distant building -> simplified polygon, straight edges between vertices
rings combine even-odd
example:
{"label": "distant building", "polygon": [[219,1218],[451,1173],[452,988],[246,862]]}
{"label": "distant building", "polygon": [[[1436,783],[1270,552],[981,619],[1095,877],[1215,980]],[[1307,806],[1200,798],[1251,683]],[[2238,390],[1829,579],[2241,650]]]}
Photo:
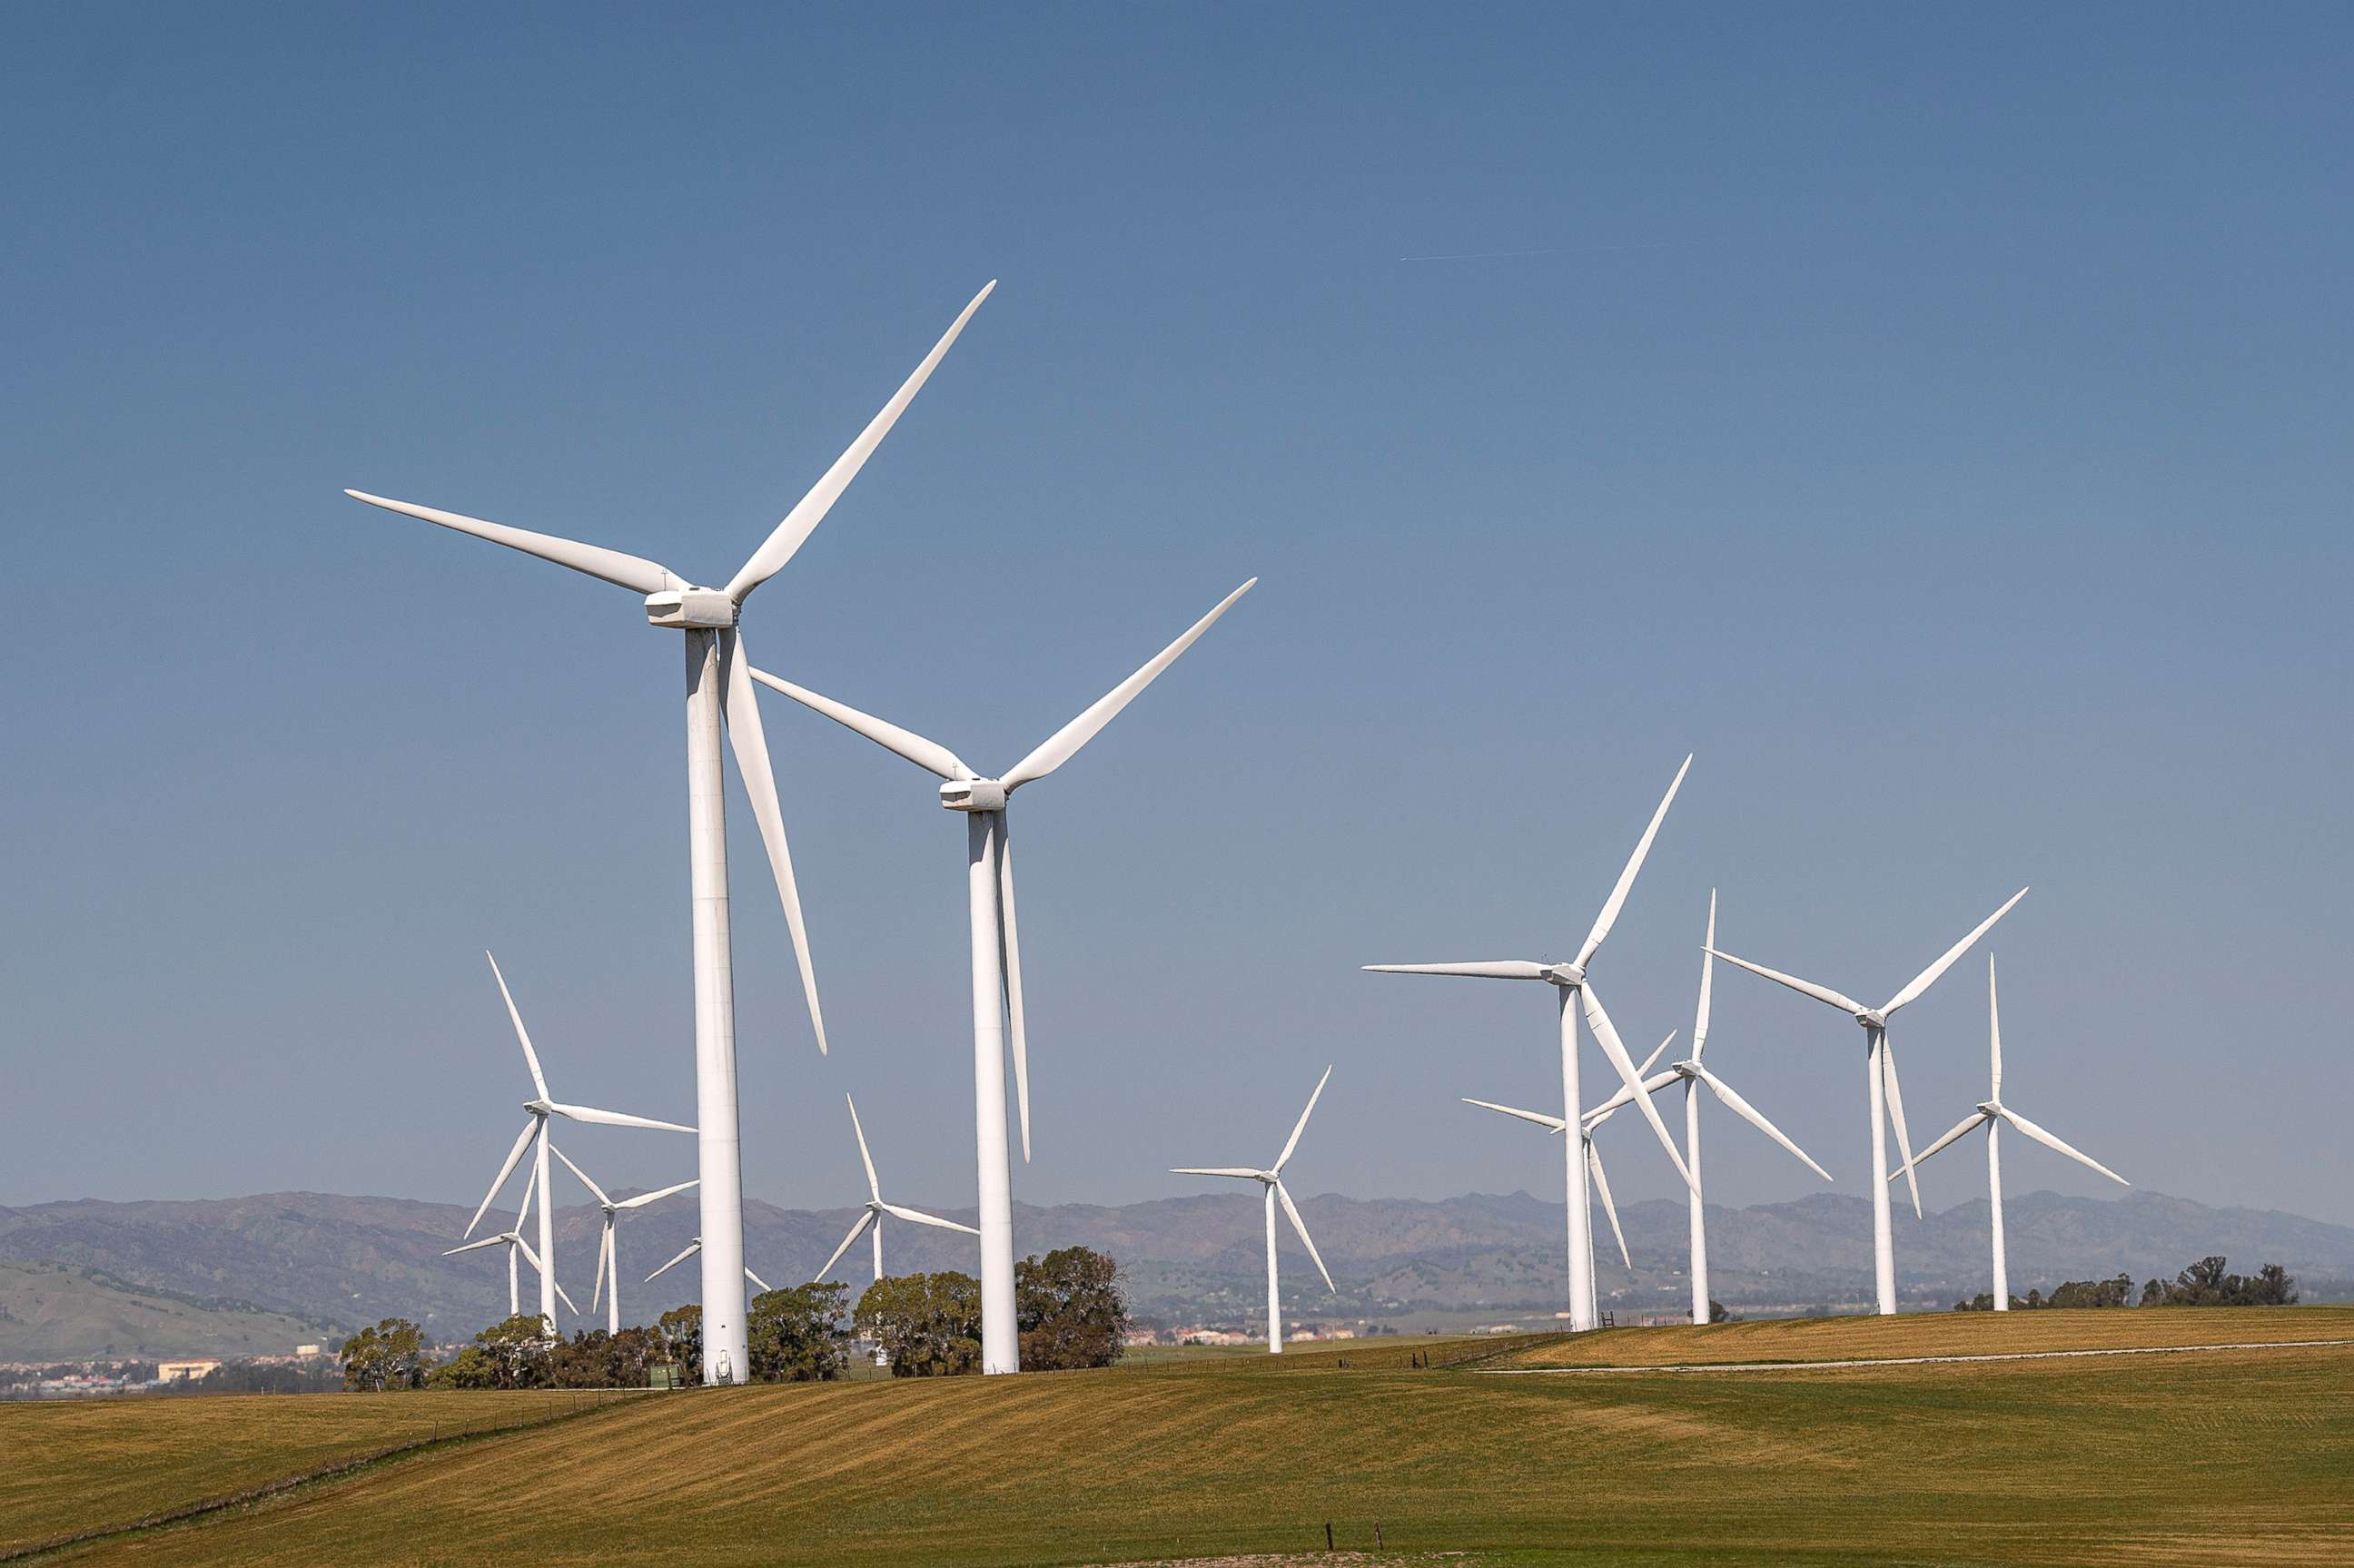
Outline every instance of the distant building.
{"label": "distant building", "polygon": [[298,1344],[294,1349],[294,1355],[299,1358],[316,1358],[322,1356],[323,1352],[321,1345],[314,1343],[309,1344]]}
{"label": "distant building", "polygon": [[218,1359],[188,1359],[160,1361],[157,1366],[156,1381],[163,1383],[200,1381],[217,1372],[222,1364]]}

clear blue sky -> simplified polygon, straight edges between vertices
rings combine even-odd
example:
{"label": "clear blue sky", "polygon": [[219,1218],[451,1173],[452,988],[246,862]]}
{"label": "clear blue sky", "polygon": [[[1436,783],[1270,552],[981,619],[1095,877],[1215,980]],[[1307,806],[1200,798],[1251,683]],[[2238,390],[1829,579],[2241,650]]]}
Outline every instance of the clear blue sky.
{"label": "clear blue sky", "polygon": [[[1003,284],[872,466],[746,622],[762,662],[1003,767],[1251,573],[1262,586],[1078,761],[1020,802],[1038,1146],[1018,1199],[1112,1202],[1188,1190],[1164,1165],[1267,1159],[1322,1065],[1339,1067],[1296,1166],[1300,1192],[1559,1191],[1557,1150],[1454,1102],[1558,1098],[1543,991],[1361,976],[1368,960],[1570,954],[1676,761],[1695,767],[1596,977],[1630,1041],[1688,1026],[1707,889],[1722,886],[1724,946],[1877,1000],[2024,882],[2036,889],[1999,930],[2012,1103],[2150,1187],[2354,1221],[2348,1139],[2348,532],[2354,21],[2342,7],[1068,8],[117,7],[51,5],[1,17],[0,443],[11,578],[0,767],[1,1202],[315,1189],[472,1199],[528,1090],[479,951],[497,948],[564,1097],[691,1117],[678,642],[605,586],[343,500],[350,484],[593,539],[724,581],[986,279]],[[790,1204],[847,1202],[860,1185],[840,1097],[855,1091],[890,1181],[913,1201],[971,1199],[961,829],[907,766],[778,700],[768,707],[835,1046],[816,1057],[765,870],[738,853],[739,1028],[750,1190]],[[1859,1193],[1865,1178],[1859,1032],[1762,980],[1722,975],[1712,1061]],[[1901,1021],[1907,1104],[1925,1139],[1984,1094],[1983,959],[1975,957]],[[1720,1113],[1708,1162],[1723,1202],[1796,1196],[1816,1180]],[[678,1180],[686,1143],[582,1131],[569,1144],[610,1182]],[[1621,1194],[1664,1194],[1672,1177],[1630,1117],[1607,1132]],[[2057,1159],[2021,1150],[2010,1184],[2095,1190]],[[1983,1191],[1974,1153],[1928,1168],[1933,1203]]]}

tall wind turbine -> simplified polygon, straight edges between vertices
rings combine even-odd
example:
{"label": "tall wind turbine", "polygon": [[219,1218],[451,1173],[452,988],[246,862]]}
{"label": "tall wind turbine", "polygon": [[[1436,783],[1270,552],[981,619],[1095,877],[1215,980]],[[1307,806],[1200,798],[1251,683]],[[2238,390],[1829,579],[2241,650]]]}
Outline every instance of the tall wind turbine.
{"label": "tall wind turbine", "polygon": [[[1988,954],[1988,991],[1990,1034],[1990,1091],[1988,1100],[1979,1104],[1974,1112],[1913,1159],[1915,1167],[1982,1124],[1986,1129],[1991,1220],[1991,1250],[1994,1310],[2008,1311],[2009,1299],[1999,1152],[1999,1127],[2006,1120],[2022,1134],[2124,1185],[2132,1185],[2126,1180],[2003,1104],[2001,1098],[2003,1072],[1994,957]],[[1893,1183],[1903,1171],[1891,1171],[1886,1179]]]}
{"label": "tall wind turbine", "polygon": [[871,1195],[854,1225],[814,1278],[822,1280],[862,1234],[871,1232],[874,1278],[879,1282],[884,1277],[881,1217],[886,1213],[908,1222],[947,1229],[977,1236],[982,1234],[974,1227],[881,1200],[878,1178],[852,1099],[845,1095]]}
{"label": "tall wind turbine", "polygon": [[[1579,1129],[1584,1161],[1622,1255],[1622,1261],[1631,1272],[1631,1258],[1593,1133],[1629,1099],[1623,1090],[1618,1097],[1580,1116]],[[1556,1134],[1565,1133],[1569,1124],[1562,1118],[1463,1096],[1465,1103],[1543,1126]],[[1638,1068],[1645,1075],[1674,1038],[1673,1031]],[[1595,1262],[1590,1249],[1585,1266],[1591,1275]]]}
{"label": "tall wind turbine", "polygon": [[970,924],[984,1373],[1019,1372],[1018,1327],[1014,1297],[1010,1166],[1004,1098],[1004,1056],[1009,1028],[1024,1159],[1030,1154],[1029,1099],[1023,1000],[1010,842],[1009,799],[1020,787],[1045,777],[1068,761],[1257,582],[1255,577],[1241,585],[1168,647],[998,778],[984,777],[938,743],[757,669],[751,676],[941,779],[939,804],[967,816],[967,896]]}
{"label": "tall wind turbine", "polygon": [[1204,1175],[1256,1181],[1262,1184],[1265,1210],[1267,1297],[1268,1353],[1281,1353],[1282,1341],[1275,1216],[1278,1202],[1324,1279],[1329,1290],[1338,1293],[1298,1210],[1280,1178],[1283,1168],[1290,1159],[1332,1069],[1329,1065],[1277,1160],[1270,1168],[1172,1168],[1172,1173]]}
{"label": "tall wind turbine", "polygon": [[550,1202],[548,1120],[557,1115],[580,1122],[692,1133],[692,1128],[641,1117],[553,1101],[533,1044],[494,958],[486,952],[518,1038],[535,1091],[534,1099],[524,1103],[529,1117],[464,1234],[469,1236],[529,1146],[537,1145],[531,1180],[542,1196],[538,1219],[539,1255],[546,1261],[541,1271],[540,1310],[553,1333],[555,1326],[554,1304],[558,1292],[554,1278],[552,1205]]}
{"label": "tall wind turbine", "polygon": [[[696,1186],[696,1181],[692,1180],[616,1202],[558,1148],[552,1151],[593,1194],[602,1213],[596,1288],[592,1293],[591,1312],[596,1310],[601,1297],[607,1308],[609,1333],[619,1334],[620,1323],[618,1298],[617,1224],[620,1212],[642,1207]],[[609,1293],[606,1285],[609,1274],[612,1283]]]}
{"label": "tall wind turbine", "polygon": [[[1626,1085],[1638,1092],[1632,1097],[1688,1186],[1693,1181],[1649,1094],[1640,1090],[1641,1076],[1588,980],[1586,970],[1618,916],[1691,761],[1686,757],[1573,961],[1559,965],[1527,959],[1364,966],[1370,971],[1541,981],[1553,985],[1557,990],[1564,1120],[1581,1115],[1576,1022],[1580,1006],[1593,1034]],[[1592,1247],[1587,1167],[1575,1146],[1564,1150],[1568,1171],[1567,1253],[1572,1330],[1584,1332],[1598,1323],[1591,1264]]]}
{"label": "tall wind turbine", "polygon": [[[1879,1008],[1870,1008],[1836,991],[1727,954],[1710,947],[1706,950],[1713,956],[1849,1013],[1866,1033],[1868,1095],[1872,1171],[1887,1171],[1886,1124],[1893,1119],[1916,1218],[1922,1213],[1895,1064],[1888,1037],[1888,1022],[1894,1013],[1925,991],[2030,891],[2024,887]],[[1888,1183],[1872,1182],[1877,1311],[1882,1316],[1897,1312]]]}
{"label": "tall wind turbine", "polygon": [[613,550],[355,491],[354,498],[518,550],[642,595],[649,625],[684,632],[687,779],[702,1227],[712,1245],[703,1263],[704,1376],[713,1383],[723,1357],[732,1368],[747,1366],[745,1302],[738,1275],[744,1248],[724,789],[719,744],[723,719],[779,893],[819,1048],[826,1049],[822,1013],[777,791],[737,620],[748,595],[785,566],[848,487],[994,286],[993,280],[967,306],[894,396],[722,589],[699,587],[653,561]]}
{"label": "tall wind turbine", "polygon": [[[505,1245],[511,1319],[521,1314],[521,1301],[518,1273],[518,1255],[528,1261],[542,1278],[544,1293],[553,1280],[541,1254],[535,1252],[521,1233],[533,1205],[536,1171],[528,1178],[514,1228],[449,1250],[441,1255],[451,1256],[495,1245]],[[578,1309],[558,1285],[554,1287],[556,1296],[578,1316]],[[544,1307],[539,1316],[552,1332],[554,1320],[551,1308]],[[540,1206],[544,1217],[547,1207],[544,1202]]]}

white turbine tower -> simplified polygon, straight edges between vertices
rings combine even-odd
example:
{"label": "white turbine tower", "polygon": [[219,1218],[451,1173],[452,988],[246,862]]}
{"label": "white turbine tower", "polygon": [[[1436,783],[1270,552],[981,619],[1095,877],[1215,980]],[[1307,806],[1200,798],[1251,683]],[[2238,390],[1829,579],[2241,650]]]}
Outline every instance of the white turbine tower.
{"label": "white turbine tower", "polygon": [[[1631,1272],[1631,1258],[1593,1133],[1628,1101],[1623,1089],[1617,1098],[1582,1115],[1579,1125],[1583,1158],[1595,1191],[1612,1229],[1625,1265]],[[1562,1118],[1463,1096],[1464,1103],[1534,1123],[1558,1134],[1566,1133],[1568,1123]],[[1645,1075],[1674,1038],[1673,1031],[1638,1068]],[[1590,1274],[1594,1267],[1590,1241],[1591,1227],[1588,1224],[1589,1249],[1586,1266]]]}
{"label": "white turbine tower", "polygon": [[1010,1165],[1004,1098],[1004,1058],[1009,1028],[1024,1159],[1030,1154],[1029,1097],[1023,1001],[1007,805],[1013,792],[1064,766],[1257,581],[1244,583],[1160,653],[998,778],[984,777],[938,743],[757,669],[751,676],[944,780],[938,794],[942,807],[967,814],[967,889],[970,925],[984,1372],[1007,1374],[1020,1370],[1013,1280]]}
{"label": "white turbine tower", "polygon": [[877,1175],[852,1099],[846,1097],[862,1161],[870,1190],[870,1197],[857,1220],[830,1258],[813,1277],[822,1281],[862,1234],[872,1233],[873,1277],[879,1282],[884,1277],[881,1217],[886,1213],[911,1223],[938,1227],[977,1236],[981,1233],[974,1227],[888,1202],[881,1198]]}
{"label": "white turbine tower", "polygon": [[553,1332],[555,1326],[554,1305],[557,1290],[554,1279],[553,1214],[550,1201],[548,1119],[554,1115],[586,1123],[691,1133],[696,1129],[665,1121],[553,1101],[533,1044],[494,958],[486,952],[511,1018],[534,1085],[535,1097],[524,1104],[529,1117],[464,1234],[469,1237],[529,1146],[537,1144],[531,1181],[542,1194],[538,1219],[539,1255],[546,1260],[541,1269],[540,1310]]}
{"label": "white turbine tower", "polygon": [[[1991,1254],[1994,1310],[2007,1312],[2009,1299],[1999,1152],[1999,1126],[2006,1121],[2022,1134],[2125,1186],[2131,1182],[2004,1105],[2001,1098],[2003,1072],[1994,957],[1988,954],[1988,991],[1990,1034],[1990,1097],[1969,1116],[1914,1157],[1911,1163],[1915,1167],[1981,1125],[1986,1128],[1991,1219]],[[1903,1171],[1892,1171],[1886,1180],[1893,1183]]]}
{"label": "white turbine tower", "polygon": [[[1633,1098],[1688,1186],[1692,1180],[1649,1095],[1640,1091],[1641,1075],[1588,980],[1586,970],[1616,921],[1691,760],[1686,757],[1572,963],[1512,960],[1364,966],[1370,971],[1541,981],[1555,986],[1558,995],[1560,1052],[1564,1089],[1564,1118],[1579,1116],[1581,1105],[1575,998],[1599,1045],[1628,1087],[1638,1090]],[[1591,1261],[1592,1248],[1587,1168],[1575,1147],[1567,1148],[1567,1263],[1572,1330],[1595,1329],[1597,1319]]]}
{"label": "white turbine tower", "polygon": [[[696,1186],[697,1182],[692,1180],[616,1202],[558,1148],[552,1151],[593,1194],[602,1213],[596,1288],[592,1293],[591,1312],[596,1311],[601,1298],[607,1308],[609,1333],[618,1334],[620,1325],[618,1299],[618,1266],[616,1245],[618,1218],[620,1212],[642,1207]],[[610,1274],[612,1283],[609,1293],[605,1285]]]}
{"label": "white turbine tower", "polygon": [[653,561],[594,546],[349,490],[354,498],[521,551],[642,595],[649,624],[684,631],[686,660],[686,752],[702,1227],[712,1245],[703,1267],[704,1375],[711,1383],[723,1357],[732,1368],[747,1364],[744,1298],[738,1276],[744,1246],[724,791],[720,749],[723,719],[779,893],[819,1047],[826,1049],[822,1014],[776,788],[737,622],[747,596],[786,565],[861,470],[995,284],[978,294],[883,408],[723,588],[700,588]]}
{"label": "white turbine tower", "polygon": [[1328,1065],[1277,1160],[1270,1168],[1172,1168],[1172,1173],[1225,1177],[1255,1181],[1262,1184],[1265,1212],[1268,1338],[1268,1353],[1281,1353],[1282,1342],[1275,1216],[1278,1202],[1327,1284],[1328,1291],[1338,1292],[1292,1199],[1279,1177],[1292,1155],[1333,1067]]}
{"label": "white turbine tower", "polygon": [[[2027,894],[2024,887],[1879,1008],[1870,1008],[1834,990],[1707,948],[1712,956],[1848,1012],[1866,1031],[1868,1094],[1872,1171],[1886,1171],[1886,1123],[1893,1121],[1916,1219],[1922,1213],[1895,1064],[1888,1037],[1888,1022],[1897,1011],[1918,998]],[[1897,1312],[1888,1183],[1872,1182],[1877,1311],[1882,1316]]]}
{"label": "white turbine tower", "polygon": [[[533,1205],[536,1177],[535,1170],[528,1178],[514,1228],[446,1251],[442,1255],[451,1256],[495,1245],[505,1245],[510,1302],[509,1319],[521,1313],[518,1254],[540,1274],[544,1293],[553,1280],[541,1255],[535,1252],[521,1234]],[[554,1287],[556,1296],[578,1316],[578,1309],[558,1285]],[[541,1319],[553,1330],[553,1318],[548,1309],[543,1307]],[[540,1204],[544,1217],[546,1203]]]}

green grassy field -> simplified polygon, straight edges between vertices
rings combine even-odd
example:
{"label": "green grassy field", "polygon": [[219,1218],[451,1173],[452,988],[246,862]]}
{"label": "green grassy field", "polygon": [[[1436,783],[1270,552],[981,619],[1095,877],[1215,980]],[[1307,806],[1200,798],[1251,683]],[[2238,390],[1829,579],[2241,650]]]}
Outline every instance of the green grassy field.
{"label": "green grassy field", "polygon": [[[1394,1554],[1470,1552],[1493,1563],[2314,1563],[2354,1562],[2354,1348],[2219,1351],[2190,1355],[1712,1374],[1494,1375],[1486,1368],[1606,1355],[1630,1364],[1663,1364],[1702,1353],[1735,1361],[1958,1353],[2249,1340],[2354,1338],[2354,1308],[1846,1319],[1621,1331],[1573,1341],[1363,1341],[1275,1358],[1215,1358],[1095,1373],[703,1391],[636,1398],[555,1425],[395,1459],[245,1509],[82,1547],[60,1560],[161,1563],[1095,1563],[1320,1550],[1327,1520],[1342,1548],[1372,1548],[1375,1521]],[[323,1405],[360,1423],[425,1395],[214,1402],[222,1428],[268,1423],[279,1405]],[[0,1409],[0,1439],[51,1488],[73,1487],[70,1459]],[[143,1444],[151,1473],[198,1433],[156,1432]],[[1432,1371],[1405,1364],[1435,1351]]]}

